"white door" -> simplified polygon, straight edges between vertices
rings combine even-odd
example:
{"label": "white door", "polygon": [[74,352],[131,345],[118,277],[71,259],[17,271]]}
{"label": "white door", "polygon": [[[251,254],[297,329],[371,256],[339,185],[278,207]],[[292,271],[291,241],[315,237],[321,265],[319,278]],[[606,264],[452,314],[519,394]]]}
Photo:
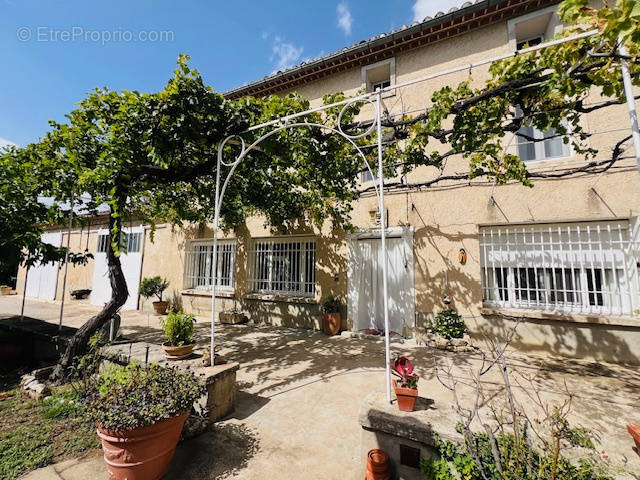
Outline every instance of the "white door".
{"label": "white door", "polygon": [[[121,310],[136,310],[138,306],[139,289],[141,270],[144,233],[144,227],[123,228],[123,245],[126,245],[126,252],[121,253],[120,260],[129,293],[129,296]],[[106,256],[106,250],[109,240],[109,231],[105,229],[98,232],[98,243],[94,261],[93,282],[91,296],[91,303],[101,307],[111,299],[111,289]]]}
{"label": "white door", "polygon": [[[349,313],[354,323],[354,330],[359,331],[369,329],[384,330],[383,277],[383,255],[380,238],[370,237],[360,234],[351,239],[349,247],[349,280],[348,293]],[[386,238],[388,261],[388,292],[389,330],[403,335],[404,327],[414,327],[414,313],[415,309],[414,298],[412,231],[408,230],[405,235]]]}
{"label": "white door", "polygon": [[[26,296],[46,300],[54,300],[56,296],[57,285],[59,266],[59,262],[52,262],[45,264],[37,264],[30,268],[28,272],[26,291]],[[46,232],[41,235],[41,240],[45,243],[60,247],[62,243],[62,232]]]}

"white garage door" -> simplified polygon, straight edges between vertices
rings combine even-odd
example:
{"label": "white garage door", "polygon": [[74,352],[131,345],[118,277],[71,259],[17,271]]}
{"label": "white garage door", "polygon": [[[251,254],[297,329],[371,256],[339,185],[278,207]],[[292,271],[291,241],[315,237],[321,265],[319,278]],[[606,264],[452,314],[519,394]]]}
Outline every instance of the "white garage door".
{"label": "white garage door", "polygon": [[[120,260],[127,285],[129,296],[122,308],[124,310],[134,310],[138,309],[139,288],[141,271],[144,231],[144,227],[124,228],[122,243],[127,245],[127,253],[120,254]],[[106,251],[109,240],[109,231],[105,229],[98,232],[98,244],[94,262],[93,282],[91,296],[91,303],[101,307],[111,299],[111,289],[106,256]]]}
{"label": "white garage door", "polygon": [[[56,294],[59,266],[59,262],[51,262],[46,264],[37,264],[29,269],[28,274],[26,288],[26,296],[46,300],[55,300]],[[62,243],[62,232],[46,232],[41,235],[41,240],[45,243],[60,247]]]}

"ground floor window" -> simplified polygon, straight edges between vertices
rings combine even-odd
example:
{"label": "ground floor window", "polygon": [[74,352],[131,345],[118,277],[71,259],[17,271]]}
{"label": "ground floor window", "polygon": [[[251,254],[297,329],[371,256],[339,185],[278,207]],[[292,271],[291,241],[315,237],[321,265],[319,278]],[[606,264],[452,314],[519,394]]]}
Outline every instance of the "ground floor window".
{"label": "ground floor window", "polygon": [[503,308],[528,308],[564,313],[631,315],[640,303],[638,291],[638,267],[632,249],[629,223],[625,221],[613,221],[516,226],[493,226],[480,228],[480,259],[482,268],[483,300],[485,305]]}
{"label": "ground floor window", "polygon": [[[205,240],[194,240],[189,243],[186,251],[185,262],[185,283],[184,287],[188,289],[211,290],[213,266],[213,239],[207,239]],[[217,263],[217,290],[222,290],[233,291],[235,283],[236,244],[235,240],[218,240]]]}
{"label": "ground floor window", "polygon": [[266,239],[257,239],[253,241],[250,256],[250,276],[251,288],[253,292],[297,296],[315,296],[315,275],[316,243],[314,238],[290,238]]}
{"label": "ground floor window", "polygon": [[[120,245],[123,253],[135,253],[140,251],[142,240],[142,232],[136,232],[132,233],[126,232],[122,232]],[[110,234],[106,233],[98,234],[98,239],[97,252],[106,254],[110,240]]]}

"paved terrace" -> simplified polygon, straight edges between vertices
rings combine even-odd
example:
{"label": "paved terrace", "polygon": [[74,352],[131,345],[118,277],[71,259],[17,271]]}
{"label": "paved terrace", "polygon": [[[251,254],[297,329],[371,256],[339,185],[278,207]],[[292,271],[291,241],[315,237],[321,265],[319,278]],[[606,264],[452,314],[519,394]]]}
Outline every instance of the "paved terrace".
{"label": "paved terrace", "polygon": [[[168,479],[210,479],[225,478],[252,479],[285,478],[350,479],[360,459],[360,427],[357,419],[361,401],[369,392],[384,390],[384,350],[382,341],[341,337],[330,337],[318,332],[250,325],[242,326],[217,326],[220,353],[228,359],[240,363],[238,405],[232,416],[215,424],[211,431],[179,446]],[[574,395],[572,415],[574,422],[599,432],[600,450],[604,450],[612,463],[612,472],[621,468],[636,472],[640,471],[640,459],[634,452],[625,426],[628,421],[640,422],[638,399],[640,395],[640,379],[635,368],[546,357],[525,356],[521,353],[509,352],[509,364],[519,372],[536,377],[535,383],[545,400],[563,400],[564,383]],[[413,359],[421,376],[419,387],[420,395],[434,399],[437,408],[450,408],[451,394],[434,379],[433,354],[429,349],[408,342],[392,344],[392,354],[406,354]],[[27,479],[107,479],[100,456],[90,455],[85,458],[48,467],[28,474]],[[121,327],[129,339],[157,344],[163,341],[157,316],[146,312],[124,312]],[[466,353],[446,354],[438,352],[436,361],[441,365],[453,362],[464,401],[471,401],[470,370],[478,369],[479,355]],[[57,323],[59,304],[28,300],[25,315]],[[65,325],[79,326],[96,308],[79,302],[69,302],[66,306]],[[20,297],[0,297],[0,317],[20,313]],[[501,382],[498,371],[492,371],[486,378],[485,390],[488,398],[499,398]],[[199,316],[197,327],[199,346],[207,346],[209,325],[206,318]],[[516,387],[518,398],[526,405],[532,404],[520,388]],[[619,478],[634,478],[623,474]]]}

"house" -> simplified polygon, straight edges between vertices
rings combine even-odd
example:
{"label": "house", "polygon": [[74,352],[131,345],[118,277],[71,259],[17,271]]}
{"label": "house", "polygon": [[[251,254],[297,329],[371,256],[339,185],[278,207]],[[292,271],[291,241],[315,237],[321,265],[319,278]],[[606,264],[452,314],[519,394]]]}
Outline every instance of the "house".
{"label": "house", "polygon": [[[306,228],[280,235],[265,228],[261,219],[254,217],[220,242],[218,294],[220,309],[239,308],[254,321],[316,329],[320,327],[320,299],[333,291],[346,300],[344,329],[355,330],[382,328],[382,287],[380,219],[385,216],[388,226],[390,330],[409,336],[423,327],[433,314],[444,308],[443,297],[450,296],[454,308],[463,315],[472,334],[504,338],[520,318],[515,345],[521,350],[616,362],[640,363],[640,278],[638,270],[638,215],[640,211],[640,177],[633,159],[623,159],[605,172],[535,180],[533,189],[516,184],[497,186],[483,179],[446,182],[427,188],[419,186],[437,173],[423,166],[401,179],[390,179],[385,211],[380,213],[369,175],[362,174],[363,195],[353,206],[354,233]],[[562,29],[553,0],[481,0],[309,61],[225,93],[229,98],[298,92],[319,107],[324,93],[341,91],[354,96],[361,88],[371,91],[502,54],[549,39]],[[212,232],[210,225],[193,225],[180,231],[160,224],[152,243],[148,226],[133,224],[126,229],[127,254],[122,260],[131,295],[124,308],[151,308],[136,295],[140,278],[155,275],[166,276],[187,310],[203,314],[210,312]],[[93,288],[89,301],[100,306],[109,296],[104,250],[108,236],[99,217],[88,228],[71,232],[71,247],[94,252],[95,260],[85,267],[69,267],[68,288]],[[522,157],[531,172],[564,172],[584,163],[561,138],[553,137],[544,142],[507,141],[508,148]],[[445,85],[487,79],[487,67],[452,74],[385,93],[383,101],[392,116],[423,109],[434,91]],[[629,133],[629,120],[625,104],[585,115],[583,120],[594,134],[589,140],[605,159],[617,142]],[[26,295],[47,299],[61,298],[61,272],[46,266],[33,268],[26,283]],[[467,161],[453,158],[446,165],[447,172],[467,172]],[[67,244],[65,229],[45,233],[50,243]],[[542,138],[549,133],[529,128],[528,135]],[[25,272],[21,269],[17,285],[22,288]]]}

